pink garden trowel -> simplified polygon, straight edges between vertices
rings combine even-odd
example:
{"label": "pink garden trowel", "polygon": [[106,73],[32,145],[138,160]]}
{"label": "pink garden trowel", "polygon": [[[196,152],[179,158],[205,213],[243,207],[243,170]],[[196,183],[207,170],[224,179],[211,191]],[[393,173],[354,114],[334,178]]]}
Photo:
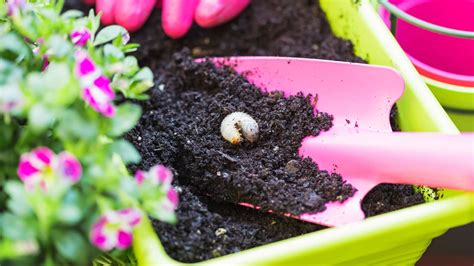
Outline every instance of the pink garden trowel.
{"label": "pink garden trowel", "polygon": [[326,210],[315,214],[308,213],[298,216],[302,220],[328,226],[338,226],[364,219],[364,214],[361,208],[361,201],[370,190],[380,183],[412,184],[451,189],[474,191],[474,134],[456,135],[447,135],[435,133],[418,133],[392,132],[389,120],[389,114],[393,105],[404,92],[404,81],[397,72],[389,68],[359,64],[310,59],[303,59],[276,57],[236,57],[222,60],[216,57],[215,62],[232,66],[238,73],[244,73],[247,79],[259,87],[268,91],[276,90],[283,91],[286,96],[295,95],[299,92],[315,95],[317,100],[316,109],[332,114],[334,118],[334,126],[328,131],[316,137],[308,136],[303,141],[299,152],[302,157],[311,157],[322,169],[341,174],[345,180],[358,190],[352,197],[343,202],[333,202],[326,204]]}

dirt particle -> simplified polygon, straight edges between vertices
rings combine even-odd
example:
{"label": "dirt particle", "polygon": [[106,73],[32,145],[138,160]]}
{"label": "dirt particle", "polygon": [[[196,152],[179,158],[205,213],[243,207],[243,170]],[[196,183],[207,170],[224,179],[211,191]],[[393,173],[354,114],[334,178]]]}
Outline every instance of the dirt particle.
{"label": "dirt particle", "polygon": [[224,228],[219,228],[215,231],[215,235],[218,237],[219,237],[226,234],[227,232],[228,231]]}
{"label": "dirt particle", "polygon": [[299,162],[296,160],[292,160],[288,161],[285,167],[286,171],[291,174],[294,174],[298,172],[299,166]]}

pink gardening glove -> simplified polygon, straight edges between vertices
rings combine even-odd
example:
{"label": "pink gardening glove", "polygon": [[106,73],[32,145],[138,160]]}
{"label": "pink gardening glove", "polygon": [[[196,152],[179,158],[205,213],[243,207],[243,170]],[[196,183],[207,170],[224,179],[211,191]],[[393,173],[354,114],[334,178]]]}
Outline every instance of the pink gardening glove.
{"label": "pink gardening glove", "polygon": [[227,22],[235,17],[243,11],[250,2],[250,0],[82,0],[88,4],[96,4],[97,12],[101,11],[102,15],[101,19],[103,24],[111,24],[116,23],[121,25],[130,31],[138,30],[145,22],[152,11],[153,6],[162,7],[162,24],[164,32],[169,36],[173,38],[179,38],[185,35],[192,25],[194,20],[202,27],[209,28]]}

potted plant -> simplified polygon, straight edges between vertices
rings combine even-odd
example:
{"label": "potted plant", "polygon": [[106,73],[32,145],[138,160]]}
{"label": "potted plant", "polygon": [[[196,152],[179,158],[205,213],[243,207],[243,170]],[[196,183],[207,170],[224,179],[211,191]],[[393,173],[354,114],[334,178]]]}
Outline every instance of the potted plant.
{"label": "potted plant", "polygon": [[153,85],[153,76],[149,68],[139,68],[136,58],[127,54],[136,50],[138,45],[129,43],[129,34],[120,26],[111,26],[99,30],[99,17],[92,12],[87,16],[78,11],[71,11],[60,14],[63,1],[47,1],[32,3],[19,0],[0,4],[0,165],[0,237],[0,259],[23,264],[85,264],[94,259],[99,263],[106,261],[131,261],[127,248],[133,243],[133,229],[149,216],[172,223],[175,219],[174,211],[178,200],[176,192],[171,186],[173,174],[162,164],[131,174],[125,165],[140,161],[140,156],[132,145],[120,136],[135,126],[141,114],[141,108],[129,100],[146,98],[145,92]]}

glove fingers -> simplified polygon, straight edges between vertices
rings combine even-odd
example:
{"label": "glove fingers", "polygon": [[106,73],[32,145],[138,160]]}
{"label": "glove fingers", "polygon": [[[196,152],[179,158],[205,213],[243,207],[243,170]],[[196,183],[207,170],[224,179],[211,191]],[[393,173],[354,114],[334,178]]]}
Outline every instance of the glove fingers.
{"label": "glove fingers", "polygon": [[101,22],[106,25],[109,25],[115,23],[115,13],[114,9],[116,2],[117,1],[105,0],[97,0],[96,3],[96,12],[102,12],[101,18]]}
{"label": "glove fingers", "polygon": [[202,27],[213,27],[218,25],[229,21],[238,15],[247,7],[251,0],[201,0],[199,4],[196,9],[195,15],[195,19],[198,25]]}
{"label": "glove fingers", "polygon": [[142,27],[151,13],[153,8],[156,4],[156,0],[116,0],[117,3],[115,9],[115,22],[125,27],[129,31],[135,31]]}
{"label": "glove fingers", "polygon": [[197,0],[163,0],[162,9],[162,23],[163,29],[166,34],[172,38],[179,38],[185,35],[189,30],[192,25],[194,16],[195,9],[199,1]]}

